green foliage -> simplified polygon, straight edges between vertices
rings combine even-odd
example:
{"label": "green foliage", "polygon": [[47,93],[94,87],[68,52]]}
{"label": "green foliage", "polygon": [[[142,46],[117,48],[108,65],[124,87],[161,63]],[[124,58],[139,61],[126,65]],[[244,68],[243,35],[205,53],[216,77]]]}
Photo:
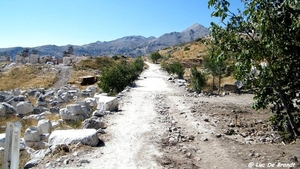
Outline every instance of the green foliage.
{"label": "green foliage", "polygon": [[100,76],[99,81],[98,85],[103,91],[108,93],[112,95],[116,94],[122,91],[127,86],[133,82],[139,75],[142,71],[143,69],[144,63],[141,57],[138,57],[134,62],[130,62],[130,63],[124,60],[123,60],[119,63],[117,63],[114,65],[105,69],[102,73],[101,78]]}
{"label": "green foliage", "polygon": [[215,9],[211,16],[221,17],[222,26],[214,23],[211,24],[211,38],[215,47],[220,50],[220,54],[215,57],[227,60],[233,57],[236,61],[235,74],[236,78],[244,81],[246,87],[253,87],[255,93],[253,108],[257,109],[266,108],[271,104],[272,106],[272,111],[275,115],[276,125],[280,131],[282,128],[278,127],[282,121],[286,121],[288,125],[284,130],[294,136],[299,136],[299,132],[294,117],[300,114],[295,106],[293,101],[296,97],[296,93],[300,90],[300,24],[300,10],[298,1],[292,0],[281,1],[275,0],[271,0],[267,1],[263,0],[243,1],[244,5],[244,11],[239,10],[235,13],[229,10],[229,2],[226,0],[209,0],[208,6]]}
{"label": "green foliage", "polygon": [[179,79],[183,79],[183,77],[185,70],[184,66],[179,62],[177,61],[170,64],[166,64],[165,62],[162,62],[161,67],[169,73],[177,74]]}
{"label": "green foliage", "polygon": [[207,78],[205,74],[199,71],[198,71],[196,67],[192,67],[191,70],[191,82],[193,90],[194,90],[198,93],[200,93],[202,89],[206,84],[207,80]]}
{"label": "green foliage", "polygon": [[162,57],[158,52],[154,52],[150,54],[150,59],[151,59],[153,63],[157,63],[158,59],[162,58]]}

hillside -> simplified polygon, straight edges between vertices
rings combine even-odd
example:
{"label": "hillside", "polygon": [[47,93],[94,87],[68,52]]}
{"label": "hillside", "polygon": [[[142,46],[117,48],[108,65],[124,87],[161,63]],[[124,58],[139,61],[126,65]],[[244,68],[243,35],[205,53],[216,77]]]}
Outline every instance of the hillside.
{"label": "hillside", "polygon": [[[147,38],[142,36],[128,36],[120,38],[115,40],[104,42],[99,41],[92,43],[80,46],[74,45],[67,45],[63,46],[49,45],[40,46],[28,49],[33,50],[38,50],[40,56],[45,55],[49,55],[57,57],[62,57],[63,52],[67,50],[69,46],[73,46],[74,50],[74,54],[78,56],[86,55],[91,56],[105,56],[122,55],[134,57],[141,55],[141,56],[146,55],[158,50],[175,45],[192,41],[200,38],[209,34],[209,30],[203,26],[199,24],[195,24],[180,32],[173,32],[164,34],[157,38],[152,36]],[[24,47],[15,47],[11,48],[0,48],[0,53],[6,52],[14,60],[16,55],[26,48]]]}

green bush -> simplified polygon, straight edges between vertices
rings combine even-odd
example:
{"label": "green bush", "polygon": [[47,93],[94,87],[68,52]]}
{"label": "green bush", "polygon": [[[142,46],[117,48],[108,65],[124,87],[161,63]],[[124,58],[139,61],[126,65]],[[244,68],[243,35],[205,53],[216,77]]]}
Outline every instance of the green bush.
{"label": "green bush", "polygon": [[176,61],[177,62],[172,62],[174,63],[170,64],[167,71],[170,73],[177,74],[179,79],[183,79],[183,77],[185,69],[184,67],[180,62]]}
{"label": "green bush", "polygon": [[99,79],[99,81],[98,85],[102,90],[110,95],[113,95],[118,93],[122,91],[127,86],[132,83],[135,79],[137,79],[139,75],[142,71],[143,69],[144,63],[141,57],[138,57],[134,62],[130,62],[130,63],[124,60],[119,63],[117,63],[114,65],[105,69]]}
{"label": "green bush", "polygon": [[160,52],[154,52],[150,54],[150,59],[151,59],[153,63],[157,63],[158,59],[162,58],[162,56],[158,53]]}
{"label": "green bush", "polygon": [[200,93],[202,89],[206,84],[207,80],[207,78],[205,74],[199,71],[198,71],[196,67],[193,67],[191,70],[191,83],[193,90],[194,90],[198,93]]}

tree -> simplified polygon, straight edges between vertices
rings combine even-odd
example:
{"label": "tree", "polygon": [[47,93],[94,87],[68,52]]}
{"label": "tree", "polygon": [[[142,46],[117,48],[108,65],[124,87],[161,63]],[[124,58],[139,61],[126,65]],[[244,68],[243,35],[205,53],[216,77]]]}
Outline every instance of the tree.
{"label": "tree", "polygon": [[150,59],[151,59],[153,63],[157,63],[158,59],[162,58],[162,56],[158,53],[160,52],[154,52],[150,54]]}
{"label": "tree", "polygon": [[203,90],[202,89],[206,84],[207,79],[204,73],[203,73],[199,71],[198,71],[196,67],[192,67],[191,70],[191,83],[194,90],[198,93],[199,93]]}
{"label": "tree", "polygon": [[216,56],[217,58],[222,57],[226,60],[233,56],[236,61],[235,67],[236,71],[236,78],[244,81],[246,87],[253,86],[255,94],[253,108],[257,109],[266,108],[271,104],[271,109],[274,114],[272,118],[274,126],[279,130],[290,134],[291,138],[300,136],[294,116],[299,116],[299,112],[293,101],[300,89],[300,34],[300,6],[296,0],[262,0],[242,1],[244,4],[244,10],[235,12],[229,10],[230,3],[226,0],[209,0],[208,6],[215,9],[211,16],[220,17],[222,25],[218,25],[214,23],[211,24],[211,38],[216,40],[216,44],[222,50],[222,55]]}

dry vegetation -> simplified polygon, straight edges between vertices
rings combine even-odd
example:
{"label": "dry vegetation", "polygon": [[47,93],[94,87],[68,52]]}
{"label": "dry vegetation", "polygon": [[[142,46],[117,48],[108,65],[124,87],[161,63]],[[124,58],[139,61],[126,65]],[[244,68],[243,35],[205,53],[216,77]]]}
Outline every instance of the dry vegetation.
{"label": "dry vegetation", "polygon": [[0,91],[3,90],[10,90],[18,88],[21,89],[36,88],[41,87],[48,88],[52,86],[57,80],[58,76],[57,75],[57,70],[53,69],[49,66],[41,65],[18,65],[20,66],[10,68],[8,71],[4,72],[1,73],[0,80]]}
{"label": "dry vegetation", "polygon": [[[186,68],[184,77],[186,78],[184,79],[189,79],[191,73],[189,67],[190,69],[193,65],[201,69],[202,67],[203,57],[208,54],[207,53],[207,47],[199,40],[198,40],[166,48],[159,51],[159,52],[163,57],[162,61],[169,62],[175,61],[176,60],[181,62],[184,66]],[[232,84],[236,81],[231,75],[230,77],[226,77],[222,78],[222,80],[221,85],[228,84]],[[209,89],[212,84],[212,76],[208,75],[208,79],[206,88],[204,89]]]}

